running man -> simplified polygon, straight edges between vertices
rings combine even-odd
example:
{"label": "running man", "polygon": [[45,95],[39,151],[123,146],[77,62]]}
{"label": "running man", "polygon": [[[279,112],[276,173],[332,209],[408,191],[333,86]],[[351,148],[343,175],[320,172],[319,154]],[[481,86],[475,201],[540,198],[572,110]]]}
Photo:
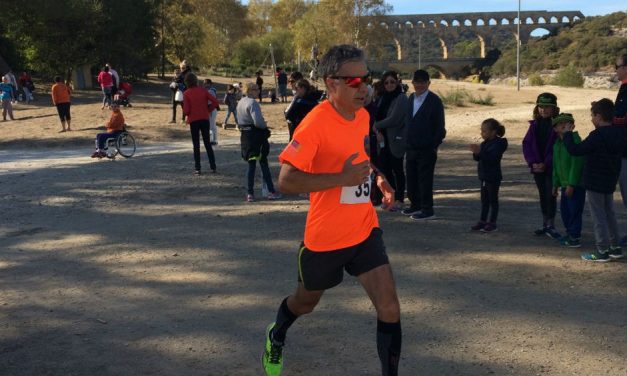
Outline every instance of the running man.
{"label": "running man", "polygon": [[[280,376],[283,363],[282,352],[288,328],[302,315],[312,312],[325,291],[341,283],[344,270],[359,280],[377,310],[377,348],[384,376],[397,376],[402,337],[400,319],[400,308],[395,285],[379,226],[376,212],[370,201],[372,179],[370,165],[364,146],[364,140],[368,139],[369,115],[363,107],[368,88],[369,75],[363,51],[349,45],[339,45],[331,48],[323,57],[319,66],[319,73],[323,77],[328,93],[328,100],[320,104],[308,114],[297,129],[292,140],[279,157],[282,164],[279,179],[280,190],[285,193],[310,193],[310,208],[307,218],[303,242],[298,253],[298,284],[295,292],[283,300],[278,310],[276,320],[267,327],[262,363],[266,376]],[[377,184],[382,190],[389,205],[393,203],[394,192],[382,176],[375,176]]]}

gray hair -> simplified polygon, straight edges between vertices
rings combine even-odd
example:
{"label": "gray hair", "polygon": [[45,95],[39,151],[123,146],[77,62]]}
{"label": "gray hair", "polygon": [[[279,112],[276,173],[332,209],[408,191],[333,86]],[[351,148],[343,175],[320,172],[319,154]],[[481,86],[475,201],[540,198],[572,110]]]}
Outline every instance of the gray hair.
{"label": "gray hair", "polygon": [[342,45],[332,46],[322,57],[318,67],[319,74],[325,79],[338,73],[342,65],[348,62],[354,62],[365,61],[365,55],[363,50],[351,45]]}

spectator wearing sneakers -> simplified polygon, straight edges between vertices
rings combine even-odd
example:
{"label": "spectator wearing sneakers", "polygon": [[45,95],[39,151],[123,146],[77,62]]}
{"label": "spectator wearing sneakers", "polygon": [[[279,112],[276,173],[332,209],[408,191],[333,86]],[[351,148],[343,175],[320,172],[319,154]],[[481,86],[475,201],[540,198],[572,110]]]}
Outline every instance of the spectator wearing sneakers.
{"label": "spectator wearing sneakers", "polygon": [[259,88],[256,83],[250,82],[244,87],[246,96],[241,99],[237,105],[237,117],[241,134],[241,154],[243,159],[248,163],[247,178],[247,191],[246,202],[255,202],[254,189],[254,184],[257,160],[258,161],[262,172],[263,180],[268,191],[267,199],[272,200],[281,198],[281,194],[275,191],[268,163],[269,143],[270,132],[261,111],[261,107],[255,99],[258,95]]}
{"label": "spectator wearing sneakers", "polygon": [[579,144],[575,144],[572,130],[575,125],[571,124],[566,125],[566,132],[563,137],[564,144],[570,155],[577,156],[586,156],[584,163],[582,177],[583,185],[586,190],[589,208],[593,222],[596,244],[596,250],[580,255],[584,261],[605,262],[623,257],[622,251],[619,245],[618,227],[613,208],[613,194],[615,190],[621,168],[621,158],[625,144],[623,128],[612,125],[614,110],[613,101],[605,98],[591,104],[591,119],[595,129]]}
{"label": "spectator wearing sneakers", "polygon": [[529,121],[529,127],[522,143],[524,157],[533,175],[538,190],[541,210],[543,218],[543,226],[533,232],[538,236],[547,235],[554,239],[560,239],[561,235],[555,230],[554,223],[556,212],[556,198],[553,194],[552,174],[553,146],[557,136],[552,127],[552,118],[560,113],[557,105],[557,97],[550,93],[543,93],[538,96],[533,112],[533,120]]}
{"label": "spectator wearing sneakers", "polygon": [[[581,241],[582,217],[585,201],[585,190],[581,184],[581,178],[583,167],[583,157],[575,156],[571,155],[567,150],[563,140],[567,128],[574,129],[574,119],[572,115],[567,113],[563,113],[552,119],[553,127],[558,137],[554,145],[553,154],[553,170],[552,174],[553,190],[553,194],[556,198],[561,190],[560,209],[561,217],[567,234],[560,239],[560,244],[569,247],[581,247]],[[577,132],[572,132],[572,139],[574,144],[581,144],[581,138]]]}
{"label": "spectator wearing sneakers", "polygon": [[503,137],[505,133],[505,127],[492,117],[483,121],[481,125],[481,136],[484,141],[480,145],[474,144],[470,145],[474,160],[478,162],[478,176],[481,183],[481,213],[479,222],[470,228],[474,231],[493,232],[497,230],[496,222],[499,209],[498,194],[502,178],[501,162],[502,157],[508,146],[508,140]]}

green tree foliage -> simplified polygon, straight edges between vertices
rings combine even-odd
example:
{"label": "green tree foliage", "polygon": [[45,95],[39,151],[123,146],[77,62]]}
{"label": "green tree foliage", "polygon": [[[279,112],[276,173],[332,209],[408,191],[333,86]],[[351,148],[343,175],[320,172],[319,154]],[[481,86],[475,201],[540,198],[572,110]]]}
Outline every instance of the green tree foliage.
{"label": "green tree foliage", "polygon": [[279,0],[274,3],[270,11],[270,25],[273,30],[278,29],[291,29],[295,24],[307,11],[312,4],[312,1],[300,0]]}
{"label": "green tree foliage", "polygon": [[470,40],[466,40],[458,43],[453,46],[452,53],[454,57],[479,57],[481,53],[481,48],[479,40],[477,38]]}
{"label": "green tree foliage", "polygon": [[183,60],[187,60],[192,66],[201,67],[219,63],[230,57],[233,45],[246,36],[251,31],[250,24],[246,19],[246,9],[238,0],[168,0],[166,4],[164,21],[164,40],[167,59],[176,64]]}
{"label": "green tree foliage", "polygon": [[[627,50],[627,38],[619,32],[627,27],[627,12],[618,12],[609,15],[597,17],[589,17],[569,28],[564,29],[556,35],[531,40],[521,48],[521,67],[523,73],[531,73],[547,69],[557,69],[572,64],[581,71],[593,71],[610,66],[614,63],[617,56]],[[514,74],[516,70],[516,50],[515,44],[510,48],[505,50],[502,56],[491,68],[492,74]]]}
{"label": "green tree foliage", "polygon": [[385,45],[391,38],[387,29],[381,25],[383,15],[387,14],[393,8],[382,0],[323,0],[311,5],[307,12],[294,25],[295,42],[296,48],[307,51],[317,44],[319,51],[324,51],[332,45],[342,43],[350,43],[367,49],[373,57],[383,53]]}
{"label": "green tree foliage", "polygon": [[158,35],[155,30],[155,19],[159,8],[155,6],[157,1],[101,0],[102,13],[100,23],[102,32],[97,34],[98,58],[99,62],[110,62],[121,74],[138,76],[152,69],[156,64],[158,55],[154,45]]}
{"label": "green tree foliage", "polygon": [[18,50],[25,67],[52,75],[64,72],[70,67],[97,62],[98,57],[98,34],[103,31],[104,24],[102,14],[103,10],[101,2],[77,0],[62,0],[54,1],[40,0],[24,1],[10,0],[3,6],[4,18],[7,29],[7,37],[20,47]]}
{"label": "green tree foliage", "polygon": [[289,30],[279,29],[271,33],[268,33],[259,38],[257,37],[249,37],[239,42],[234,50],[233,63],[239,65],[244,65],[256,67],[264,63],[270,65],[270,45],[272,45],[272,50],[274,54],[275,61],[278,65],[295,60],[294,59],[293,35]]}

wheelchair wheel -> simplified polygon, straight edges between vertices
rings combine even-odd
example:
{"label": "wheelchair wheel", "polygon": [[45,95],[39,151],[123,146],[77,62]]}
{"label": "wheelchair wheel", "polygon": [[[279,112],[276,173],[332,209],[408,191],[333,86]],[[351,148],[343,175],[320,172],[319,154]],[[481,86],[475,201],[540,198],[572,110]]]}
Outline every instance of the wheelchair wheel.
{"label": "wheelchair wheel", "polygon": [[129,158],[133,156],[136,150],[136,144],[134,139],[132,135],[128,132],[124,132],[117,136],[116,143],[116,148],[120,154],[124,157]]}
{"label": "wheelchair wheel", "polygon": [[111,138],[106,140],[105,148],[104,150],[106,154],[106,157],[110,159],[114,159],[118,153],[118,150],[116,146],[117,138],[115,139]]}

